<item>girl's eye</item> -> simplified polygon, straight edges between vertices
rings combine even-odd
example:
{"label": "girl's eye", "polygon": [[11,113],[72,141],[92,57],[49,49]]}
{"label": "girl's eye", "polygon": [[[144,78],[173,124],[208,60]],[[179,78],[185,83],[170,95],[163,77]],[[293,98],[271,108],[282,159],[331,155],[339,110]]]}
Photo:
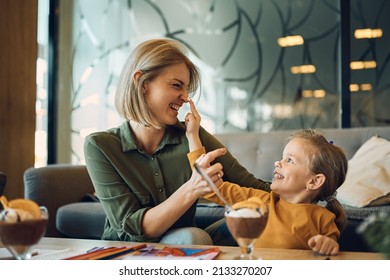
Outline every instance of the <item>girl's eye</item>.
{"label": "girl's eye", "polygon": [[288,158],[287,161],[288,163],[292,163],[293,165],[294,161],[290,158]]}

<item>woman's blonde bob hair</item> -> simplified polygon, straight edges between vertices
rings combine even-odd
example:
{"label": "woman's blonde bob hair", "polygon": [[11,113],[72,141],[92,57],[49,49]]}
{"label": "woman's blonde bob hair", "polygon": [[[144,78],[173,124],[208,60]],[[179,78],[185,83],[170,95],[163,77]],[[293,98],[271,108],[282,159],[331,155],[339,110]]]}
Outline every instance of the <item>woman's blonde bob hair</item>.
{"label": "woman's blonde bob hair", "polygon": [[[128,58],[122,70],[117,86],[115,98],[115,105],[118,112],[125,120],[132,120],[144,126],[152,126],[157,128],[161,128],[161,124],[150,110],[145,100],[143,86],[146,81],[152,81],[168,67],[180,63],[184,63],[188,68],[190,75],[189,84],[187,90],[189,95],[195,93],[200,83],[200,76],[199,71],[187,56],[187,50],[184,45],[177,41],[164,38],[166,39],[151,39],[143,42],[136,46]],[[143,73],[136,82],[134,75],[138,71]]]}

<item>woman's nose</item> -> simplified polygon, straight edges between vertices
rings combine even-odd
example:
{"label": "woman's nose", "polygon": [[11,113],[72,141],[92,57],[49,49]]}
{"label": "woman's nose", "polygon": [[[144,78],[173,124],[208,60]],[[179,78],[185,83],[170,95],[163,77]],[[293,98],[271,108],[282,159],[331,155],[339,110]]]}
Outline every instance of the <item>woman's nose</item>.
{"label": "woman's nose", "polygon": [[188,102],[189,98],[189,94],[187,90],[188,89],[184,89],[181,94],[180,99],[184,102]]}

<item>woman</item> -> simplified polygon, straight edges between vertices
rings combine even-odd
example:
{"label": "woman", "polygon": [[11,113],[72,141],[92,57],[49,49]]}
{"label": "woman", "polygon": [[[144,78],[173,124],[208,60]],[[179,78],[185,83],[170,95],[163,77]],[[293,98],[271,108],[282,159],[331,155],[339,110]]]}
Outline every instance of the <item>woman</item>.
{"label": "woman", "polygon": [[[179,42],[168,39],[152,39],[139,44],[130,55],[124,66],[118,83],[115,102],[118,112],[126,121],[118,127],[102,132],[93,133],[86,138],[84,149],[87,167],[97,194],[107,215],[104,231],[102,239],[183,244],[211,244],[210,234],[215,244],[225,244],[220,242],[228,233],[221,223],[210,227],[207,232],[195,227],[194,218],[198,198],[203,195],[202,180],[198,174],[193,174],[186,156],[189,150],[185,125],[177,120],[178,111],[189,99],[189,95],[196,92],[200,81],[198,70],[185,54],[185,49]],[[222,156],[220,150],[210,154],[209,162],[216,161],[205,170],[214,179],[216,184],[221,184],[222,166],[224,167],[225,179],[238,184],[258,188],[267,188],[268,184],[255,178],[228,153]],[[208,152],[224,146],[210,134],[200,127],[199,136]]]}

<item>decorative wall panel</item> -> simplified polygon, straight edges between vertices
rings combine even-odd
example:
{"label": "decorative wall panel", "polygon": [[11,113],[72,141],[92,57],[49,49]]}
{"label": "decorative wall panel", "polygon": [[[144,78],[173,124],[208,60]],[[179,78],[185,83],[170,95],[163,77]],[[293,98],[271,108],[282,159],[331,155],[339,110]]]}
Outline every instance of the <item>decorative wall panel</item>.
{"label": "decorative wall panel", "polygon": [[[192,59],[202,71],[202,89],[194,98],[202,117],[202,124],[211,132],[267,131],[289,129],[338,127],[340,123],[340,94],[339,90],[340,38],[339,27],[340,23],[339,0],[247,0],[243,1],[231,0],[102,0],[74,0],[71,74],[72,82],[72,119],[71,123],[73,162],[83,162],[82,147],[85,135],[93,131],[106,129],[121,123],[113,104],[117,79],[126,58],[136,44],[148,38],[161,37],[175,38],[185,44],[190,51]],[[363,40],[365,45],[362,53],[360,47],[352,48],[354,59],[369,57],[382,60],[370,79],[374,85],[370,96],[356,94],[353,121],[356,126],[376,123],[380,120],[390,118],[384,112],[374,118],[372,114],[376,109],[384,110],[384,97],[388,92],[388,68],[389,52],[383,45],[369,40]],[[384,19],[384,10],[389,11],[389,4],[384,1],[350,1],[355,5],[351,9],[352,26],[360,26],[382,24]],[[283,47],[280,38],[291,45],[290,39],[298,38],[298,45]],[[377,90],[381,101],[377,103],[372,93]],[[358,77],[352,74],[352,79],[364,80],[368,76]],[[379,17],[366,15],[370,9]],[[178,117],[182,118],[189,109],[185,108]],[[375,3],[367,10],[366,2]]]}

